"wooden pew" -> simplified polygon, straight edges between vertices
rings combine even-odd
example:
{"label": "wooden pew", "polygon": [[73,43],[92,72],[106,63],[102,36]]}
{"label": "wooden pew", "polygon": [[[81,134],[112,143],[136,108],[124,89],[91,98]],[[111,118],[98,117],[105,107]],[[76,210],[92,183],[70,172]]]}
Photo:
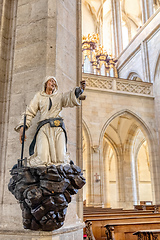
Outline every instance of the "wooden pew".
{"label": "wooden pew", "polygon": [[139,210],[153,210],[155,212],[159,212],[160,210],[160,205],[147,205],[143,204],[145,205],[134,205],[134,209]]}
{"label": "wooden pew", "polygon": [[90,221],[94,220],[103,219],[115,219],[128,218],[128,219],[132,218],[141,217],[145,219],[147,217],[151,218],[155,218],[160,217],[160,213],[146,212],[140,212],[142,213],[137,212],[125,213],[127,212],[123,212],[121,213],[112,213],[96,214],[88,214],[84,215],[83,219],[84,223],[86,220],[90,220]]}
{"label": "wooden pew", "polygon": [[[132,214],[132,216],[126,215],[121,216],[121,215],[114,216],[102,217],[101,218],[97,216],[94,217],[89,219],[86,219],[85,222],[87,225],[87,222],[92,222],[92,226],[93,234],[96,240],[105,239],[106,237],[105,230],[104,226],[109,226],[113,228],[114,227],[115,240],[125,240],[125,234],[122,232],[119,234],[124,236],[123,237],[122,239],[116,238],[116,236],[119,236],[117,232],[115,232],[115,226],[121,226],[121,229],[123,229],[123,224],[126,228],[126,226],[131,226],[133,225],[132,231],[132,235],[136,230],[137,232],[137,228],[134,228],[140,225],[142,227],[143,222],[144,223],[147,224],[151,224],[151,222],[154,226],[153,229],[160,227],[160,214],[154,213],[153,215],[153,212],[151,216],[151,214],[145,215],[140,215]],[[140,229],[139,227],[138,230],[142,230],[142,228]]]}
{"label": "wooden pew", "polygon": [[[157,223],[156,221],[152,222],[147,222],[143,221],[145,222],[126,223],[122,223],[116,224],[118,223],[112,224],[107,224],[105,227],[107,232],[112,232],[112,238],[106,238],[106,240],[137,240],[137,236],[133,233],[136,231],[138,232],[139,231],[145,230],[150,231],[148,230],[153,231],[155,228],[160,229],[160,224],[159,220]],[[108,235],[106,233],[106,236],[100,238],[96,238],[96,240],[103,239]],[[153,239],[156,240],[154,239],[158,240],[157,238]],[[140,239],[142,240],[142,238],[138,238]],[[153,238],[149,239],[152,240],[152,239]],[[146,237],[145,240],[147,239]]]}
{"label": "wooden pew", "polygon": [[[90,214],[98,214],[107,213],[105,214],[110,213],[119,213],[124,212],[122,213],[127,212],[125,213],[129,212],[127,213],[134,212],[143,212],[144,210],[143,209],[139,210],[141,209],[137,210],[139,209],[130,209],[124,210],[120,208],[116,209],[106,208],[93,208],[85,207],[83,211],[84,216],[85,215]],[[145,211],[156,212],[154,210],[154,208],[150,208],[152,209],[147,210],[149,209],[145,210]]]}
{"label": "wooden pew", "polygon": [[142,239],[140,240],[145,240],[147,239],[152,240],[156,240],[160,239],[160,229],[154,229],[152,230],[141,230],[134,233],[133,234],[133,235],[137,235],[137,240]]}

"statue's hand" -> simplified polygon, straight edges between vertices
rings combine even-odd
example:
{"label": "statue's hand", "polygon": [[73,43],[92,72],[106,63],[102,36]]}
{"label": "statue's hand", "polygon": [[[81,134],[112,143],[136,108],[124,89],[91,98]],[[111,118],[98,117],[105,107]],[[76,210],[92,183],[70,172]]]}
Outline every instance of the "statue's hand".
{"label": "statue's hand", "polygon": [[81,100],[85,100],[86,99],[86,95],[82,95],[78,98]]}
{"label": "statue's hand", "polygon": [[[23,127],[20,128],[19,137],[20,142],[22,145],[23,132]],[[25,142],[26,139],[26,134],[24,140]]]}
{"label": "statue's hand", "polygon": [[80,82],[80,87],[84,90],[86,86],[86,82],[87,81],[83,80],[81,81]]}

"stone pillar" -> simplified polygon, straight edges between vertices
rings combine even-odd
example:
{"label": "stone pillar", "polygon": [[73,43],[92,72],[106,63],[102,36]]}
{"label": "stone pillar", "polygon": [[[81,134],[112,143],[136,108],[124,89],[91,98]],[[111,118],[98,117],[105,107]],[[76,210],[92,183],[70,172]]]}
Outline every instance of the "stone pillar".
{"label": "stone pillar", "polygon": [[123,49],[122,40],[122,33],[121,18],[120,1],[121,0],[111,0],[111,4],[112,18],[113,35],[114,47],[113,51],[114,55],[114,57],[118,57],[118,56]]}
{"label": "stone pillar", "polygon": [[142,58],[143,64],[142,63],[143,69],[144,82],[150,82],[150,74],[149,63],[148,54],[148,50],[146,41],[144,42],[142,42],[141,45]]}
{"label": "stone pillar", "polygon": [[107,155],[108,145],[106,142],[103,146],[104,150],[103,148],[103,165],[102,169],[104,169],[103,180],[103,195],[104,203],[104,207],[108,207],[108,208],[112,205],[110,204],[111,202],[110,196],[109,185],[109,165],[108,161],[109,155]]}
{"label": "stone pillar", "polygon": [[93,194],[94,198],[93,202],[94,201],[93,205],[96,206],[102,206],[103,202],[102,204],[102,196],[103,198],[102,194],[101,189],[102,191],[102,169],[103,169],[101,164],[100,157],[99,145],[94,145],[92,148],[93,153],[92,157],[93,155],[93,173],[92,171],[93,177],[93,183],[92,183],[94,187],[94,192]]}
{"label": "stone pillar", "polygon": [[[82,78],[82,50],[81,46],[82,42],[82,33],[81,18],[82,20],[81,11],[82,11],[81,6],[82,2],[81,0],[77,0],[77,85],[79,85],[79,82]],[[77,113],[76,111],[77,117],[77,137],[76,135],[77,147],[76,156],[77,160],[77,164],[83,171],[83,163],[82,144],[82,104],[81,107],[77,108]],[[83,189],[81,189],[77,195],[77,212],[79,217],[83,222]],[[83,105],[83,102],[82,103]]]}
{"label": "stone pillar", "polygon": [[[58,82],[60,91],[65,92],[76,86],[79,81],[77,71],[79,59],[77,56],[77,51],[80,47],[77,41],[78,22],[77,13],[77,5],[78,1],[72,0],[62,1],[64,0],[36,0],[32,1],[28,0],[18,0],[16,24],[15,28],[16,34],[14,53],[14,64],[11,88],[9,112],[9,120],[6,143],[7,149],[6,154],[6,158],[2,159],[4,163],[3,189],[0,189],[2,194],[2,201],[0,212],[1,219],[0,228],[4,231],[0,231],[0,239],[31,239],[57,239],[55,240],[75,239],[79,240],[83,238],[83,226],[77,217],[77,206],[76,197],[73,197],[73,201],[69,206],[67,211],[66,222],[62,228],[52,233],[34,233],[23,230],[22,224],[21,211],[19,206],[14,198],[8,190],[7,192],[7,186],[10,178],[9,171],[20,156],[20,152],[21,146],[18,139],[18,134],[14,131],[14,127],[18,122],[22,113],[36,92],[42,89],[42,84],[46,75],[54,75]],[[63,113],[67,128],[68,138],[68,151],[72,159],[75,163],[80,161],[78,158],[76,161],[76,141],[77,123],[76,108],[72,109],[66,109]],[[28,157],[28,148],[35,131],[38,115],[33,122],[33,126],[27,132],[27,140],[25,143],[25,151],[24,155]],[[11,2],[16,3],[16,1]]]}
{"label": "stone pillar", "polygon": [[156,152],[155,150],[156,155],[154,160],[152,164],[153,174],[152,173],[154,180],[154,184],[155,200],[154,204],[160,204],[160,186],[159,182],[160,170],[160,86],[159,82],[160,76],[160,55],[159,58],[157,62],[155,71],[154,80],[154,84],[155,106],[155,110],[156,128],[157,141],[156,144]]}
{"label": "stone pillar", "polygon": [[142,19],[143,25],[153,14],[153,0],[141,0],[142,8]]}
{"label": "stone pillar", "polygon": [[118,207],[120,208],[124,208],[125,198],[125,190],[124,183],[125,185],[124,170],[124,166],[123,161],[124,163],[124,157],[123,155],[121,146],[118,146],[117,150],[119,153],[119,155],[117,157],[117,171],[118,169],[117,173],[118,189]]}
{"label": "stone pillar", "polygon": [[[1,111],[0,118],[0,149],[1,155],[0,164],[0,209],[1,207],[2,207],[3,199],[3,193],[5,190],[4,186],[5,184],[5,171],[6,159],[7,143],[8,133],[9,111],[10,102],[11,84],[12,79],[13,61],[14,54],[15,32],[15,23],[16,19],[17,1],[4,0],[0,2],[0,113]],[[0,214],[2,212],[1,209],[0,210]]]}
{"label": "stone pillar", "polygon": [[[124,190],[124,199],[123,208],[125,209],[129,209],[133,208],[134,203],[133,194],[133,178],[131,170],[132,170],[130,155],[131,154],[125,154],[124,159],[124,167],[125,171],[123,176],[124,186],[125,186],[123,192]],[[122,178],[122,175],[121,176]]]}

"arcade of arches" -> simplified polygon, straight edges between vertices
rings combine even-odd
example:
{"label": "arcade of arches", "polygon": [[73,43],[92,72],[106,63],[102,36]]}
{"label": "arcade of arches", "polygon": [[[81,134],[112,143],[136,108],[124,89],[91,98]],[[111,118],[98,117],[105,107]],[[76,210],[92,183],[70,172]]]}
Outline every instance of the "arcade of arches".
{"label": "arcade of arches", "polygon": [[[83,199],[87,206],[101,206],[115,208],[132,208],[136,205],[145,202],[156,204],[160,203],[160,190],[159,186],[160,180],[160,162],[159,158],[160,152],[160,97],[160,86],[159,82],[160,70],[160,45],[159,40],[160,36],[159,29],[160,5],[159,1],[138,0],[134,1],[127,0],[111,1],[102,1],[84,0],[82,6],[82,34],[86,36],[93,33],[98,33],[100,43],[107,52],[109,56],[118,59],[116,66],[118,74],[111,74],[112,64],[107,64],[100,59],[97,50],[91,49],[90,52],[83,51],[83,59],[88,58],[89,70],[83,69],[83,77],[86,81],[87,85],[86,91],[87,99],[82,105],[83,117],[83,169],[87,182],[84,191]],[[99,61],[96,67],[101,69],[95,72],[95,63],[93,60],[94,53]],[[102,56],[107,53],[101,51]],[[106,65],[106,75],[104,71]]]}

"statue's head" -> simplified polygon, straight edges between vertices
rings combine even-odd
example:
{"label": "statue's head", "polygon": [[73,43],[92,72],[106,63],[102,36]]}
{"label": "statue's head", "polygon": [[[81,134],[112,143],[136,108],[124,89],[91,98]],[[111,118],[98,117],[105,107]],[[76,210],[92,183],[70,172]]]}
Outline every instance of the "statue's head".
{"label": "statue's head", "polygon": [[53,76],[48,76],[45,78],[44,85],[44,92],[46,92],[46,88],[49,87],[53,87],[53,92],[57,92],[58,90],[58,84],[56,78]]}

